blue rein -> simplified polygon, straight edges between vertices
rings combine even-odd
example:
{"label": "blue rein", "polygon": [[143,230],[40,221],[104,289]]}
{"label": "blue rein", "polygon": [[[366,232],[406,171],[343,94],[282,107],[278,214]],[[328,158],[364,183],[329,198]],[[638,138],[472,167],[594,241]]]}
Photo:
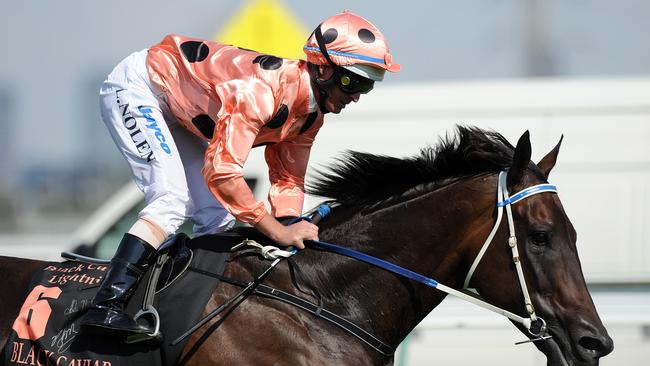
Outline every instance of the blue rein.
{"label": "blue rein", "polygon": [[435,288],[438,286],[438,282],[433,279],[427,277],[389,262],[355,250],[320,241],[313,241],[305,241],[306,246],[331,252],[343,255],[381,268],[419,282],[431,287]]}
{"label": "blue rein", "polygon": [[[339,254],[370,264],[388,271],[419,282],[434,288],[438,287],[438,282],[435,280],[397,265],[370,255],[348,248],[333,244],[321,241],[309,240],[304,241],[306,246],[314,249],[318,249]],[[311,221],[316,221],[326,217],[331,213],[331,209],[329,205],[325,204],[321,204],[316,211],[311,217],[300,217],[295,219],[292,223],[302,220]]]}

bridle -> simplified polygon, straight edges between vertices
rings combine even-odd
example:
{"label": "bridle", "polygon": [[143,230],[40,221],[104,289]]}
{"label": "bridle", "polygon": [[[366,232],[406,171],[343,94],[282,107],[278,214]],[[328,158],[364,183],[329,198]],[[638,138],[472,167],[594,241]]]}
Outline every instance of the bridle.
{"label": "bridle", "polygon": [[[518,249],[513,217],[512,210],[512,205],[524,199],[533,195],[546,192],[557,193],[557,187],[548,183],[540,184],[526,188],[511,196],[509,194],[507,187],[507,171],[501,171],[498,176],[497,193],[497,218],[493,228],[476,257],[467,274],[464,283],[463,289],[468,291],[471,278],[487,249],[490,245],[500,225],[504,206],[507,215],[509,232],[508,244],[511,249],[513,263],[514,263],[519,283],[523,296],[525,308],[529,316],[528,320],[518,316],[512,317],[504,313],[509,319],[519,322],[526,328],[530,335],[538,338],[529,341],[545,340],[551,337],[546,335],[546,322],[541,318],[536,315],[525,280]],[[539,322],[539,330],[535,331],[531,330],[533,322]]]}

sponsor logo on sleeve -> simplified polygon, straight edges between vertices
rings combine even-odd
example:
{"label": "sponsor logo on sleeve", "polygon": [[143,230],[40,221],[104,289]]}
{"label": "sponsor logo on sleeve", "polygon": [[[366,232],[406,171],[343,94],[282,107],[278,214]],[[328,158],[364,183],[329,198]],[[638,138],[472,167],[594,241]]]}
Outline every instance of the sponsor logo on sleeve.
{"label": "sponsor logo on sleeve", "polygon": [[157,121],[152,115],[152,109],[147,107],[141,106],[137,108],[143,115],[147,121],[145,125],[148,129],[153,130],[161,148],[167,155],[171,155],[171,149],[167,143],[165,136],[158,125]]}

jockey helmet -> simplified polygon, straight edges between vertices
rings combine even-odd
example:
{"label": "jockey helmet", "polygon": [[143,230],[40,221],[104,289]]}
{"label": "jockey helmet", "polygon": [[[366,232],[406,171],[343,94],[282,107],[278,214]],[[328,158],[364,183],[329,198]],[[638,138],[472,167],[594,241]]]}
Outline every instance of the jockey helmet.
{"label": "jockey helmet", "polygon": [[[303,48],[309,62],[316,65],[322,65],[331,64],[337,71],[341,68],[374,82],[383,80],[385,71],[398,72],[401,65],[392,63],[392,56],[389,51],[388,46],[383,35],[376,26],[362,17],[346,10],[323,21],[313,32]],[[350,84],[349,80],[343,77],[342,82],[338,82],[339,86],[343,86],[344,91]],[[358,88],[350,88],[351,92],[358,91],[363,92],[364,88],[358,85]],[[352,77],[351,84],[359,84],[359,79]]]}

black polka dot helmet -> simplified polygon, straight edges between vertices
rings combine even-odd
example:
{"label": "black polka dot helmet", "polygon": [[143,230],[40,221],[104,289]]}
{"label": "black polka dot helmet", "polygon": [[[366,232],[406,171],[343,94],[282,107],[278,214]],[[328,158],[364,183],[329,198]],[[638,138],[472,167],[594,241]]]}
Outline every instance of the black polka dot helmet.
{"label": "black polka dot helmet", "polygon": [[401,65],[392,63],[392,56],[383,35],[376,26],[362,17],[346,10],[323,21],[314,31],[307,41],[303,49],[307,56],[308,61],[317,65],[325,65],[331,62],[352,72],[375,81],[382,81],[385,71],[398,72]]}

